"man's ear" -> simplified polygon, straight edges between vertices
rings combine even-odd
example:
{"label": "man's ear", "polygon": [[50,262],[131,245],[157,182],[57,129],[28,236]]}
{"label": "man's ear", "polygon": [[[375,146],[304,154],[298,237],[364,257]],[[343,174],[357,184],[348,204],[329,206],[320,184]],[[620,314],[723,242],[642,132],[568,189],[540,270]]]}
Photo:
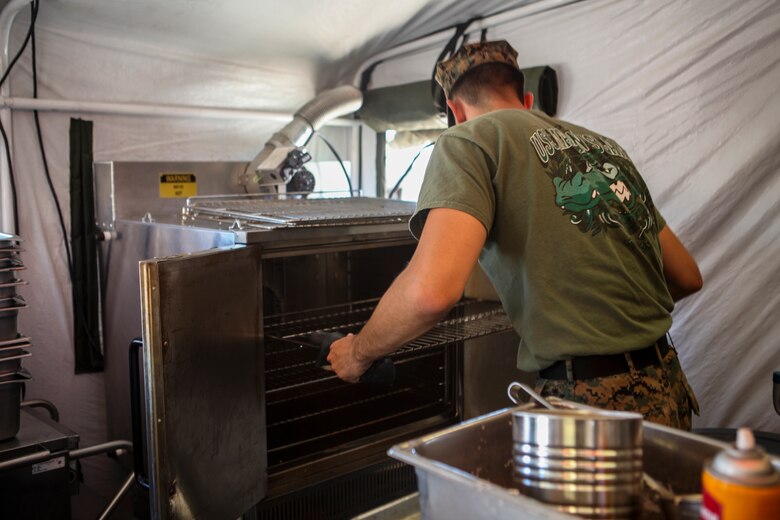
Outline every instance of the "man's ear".
{"label": "man's ear", "polygon": [[457,125],[465,121],[466,121],[466,114],[465,109],[461,100],[457,99],[452,100],[448,98],[447,105],[453,114]]}
{"label": "man's ear", "polygon": [[531,92],[525,92],[524,95],[523,103],[524,107],[528,110],[531,110],[533,106],[534,100],[534,94]]}

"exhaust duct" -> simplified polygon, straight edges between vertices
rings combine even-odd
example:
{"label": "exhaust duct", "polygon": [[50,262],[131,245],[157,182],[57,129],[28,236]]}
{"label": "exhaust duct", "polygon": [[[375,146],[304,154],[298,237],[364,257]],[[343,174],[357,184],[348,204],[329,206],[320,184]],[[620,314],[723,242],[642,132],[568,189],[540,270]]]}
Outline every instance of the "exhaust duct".
{"label": "exhaust duct", "polygon": [[272,135],[261,151],[247,167],[240,182],[246,187],[253,180],[261,186],[272,186],[283,187],[301,167],[299,154],[292,153],[306,145],[314,133],[330,120],[355,112],[361,107],[363,98],[360,90],[352,85],[346,85],[324,91],[297,110],[291,122]]}

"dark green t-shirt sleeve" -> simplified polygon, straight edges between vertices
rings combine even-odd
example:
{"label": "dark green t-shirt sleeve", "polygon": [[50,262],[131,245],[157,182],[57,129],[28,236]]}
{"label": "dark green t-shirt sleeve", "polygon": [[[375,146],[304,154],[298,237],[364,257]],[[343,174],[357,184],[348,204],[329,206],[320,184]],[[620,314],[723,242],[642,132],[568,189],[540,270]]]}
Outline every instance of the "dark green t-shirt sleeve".
{"label": "dark green t-shirt sleeve", "polygon": [[416,210],[409,224],[412,234],[419,240],[429,210],[437,208],[449,208],[465,212],[480,221],[489,233],[493,223],[495,204],[495,195],[492,183],[492,177],[495,170],[495,161],[479,146],[470,140],[450,135],[442,135],[437,142],[428,165],[418,200]]}
{"label": "dark green t-shirt sleeve", "polygon": [[660,213],[656,206],[654,206],[655,220],[656,218],[658,232],[660,233],[664,228],[666,226],[666,222],[662,215]]}

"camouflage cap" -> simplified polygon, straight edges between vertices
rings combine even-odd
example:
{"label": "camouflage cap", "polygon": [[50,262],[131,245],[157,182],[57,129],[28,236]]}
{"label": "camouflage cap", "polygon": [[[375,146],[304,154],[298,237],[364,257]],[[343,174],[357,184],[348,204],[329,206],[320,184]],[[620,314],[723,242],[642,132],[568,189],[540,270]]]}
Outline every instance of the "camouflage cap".
{"label": "camouflage cap", "polygon": [[489,63],[504,63],[518,70],[517,51],[505,40],[467,44],[463,46],[449,59],[439,62],[436,67],[435,78],[446,95],[449,99],[452,88],[465,73],[478,66]]}

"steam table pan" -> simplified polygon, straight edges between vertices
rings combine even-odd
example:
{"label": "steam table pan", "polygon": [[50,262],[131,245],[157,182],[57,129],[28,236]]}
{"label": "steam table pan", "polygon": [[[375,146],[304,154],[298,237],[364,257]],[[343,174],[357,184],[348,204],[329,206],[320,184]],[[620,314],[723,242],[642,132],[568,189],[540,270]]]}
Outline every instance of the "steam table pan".
{"label": "steam table pan", "polygon": [[[512,412],[517,409],[531,409],[533,405],[524,405],[518,408],[507,408],[395,446],[388,451],[390,456],[414,466],[418,477],[421,515],[424,520],[471,520],[475,518],[489,518],[497,520],[535,519],[546,520],[577,518],[561,512],[548,505],[519,493],[512,480]],[[646,422],[642,423],[644,471],[679,495],[700,493],[700,475],[703,464],[728,445],[705,437]],[[774,457],[772,462],[780,469],[780,459]]]}

